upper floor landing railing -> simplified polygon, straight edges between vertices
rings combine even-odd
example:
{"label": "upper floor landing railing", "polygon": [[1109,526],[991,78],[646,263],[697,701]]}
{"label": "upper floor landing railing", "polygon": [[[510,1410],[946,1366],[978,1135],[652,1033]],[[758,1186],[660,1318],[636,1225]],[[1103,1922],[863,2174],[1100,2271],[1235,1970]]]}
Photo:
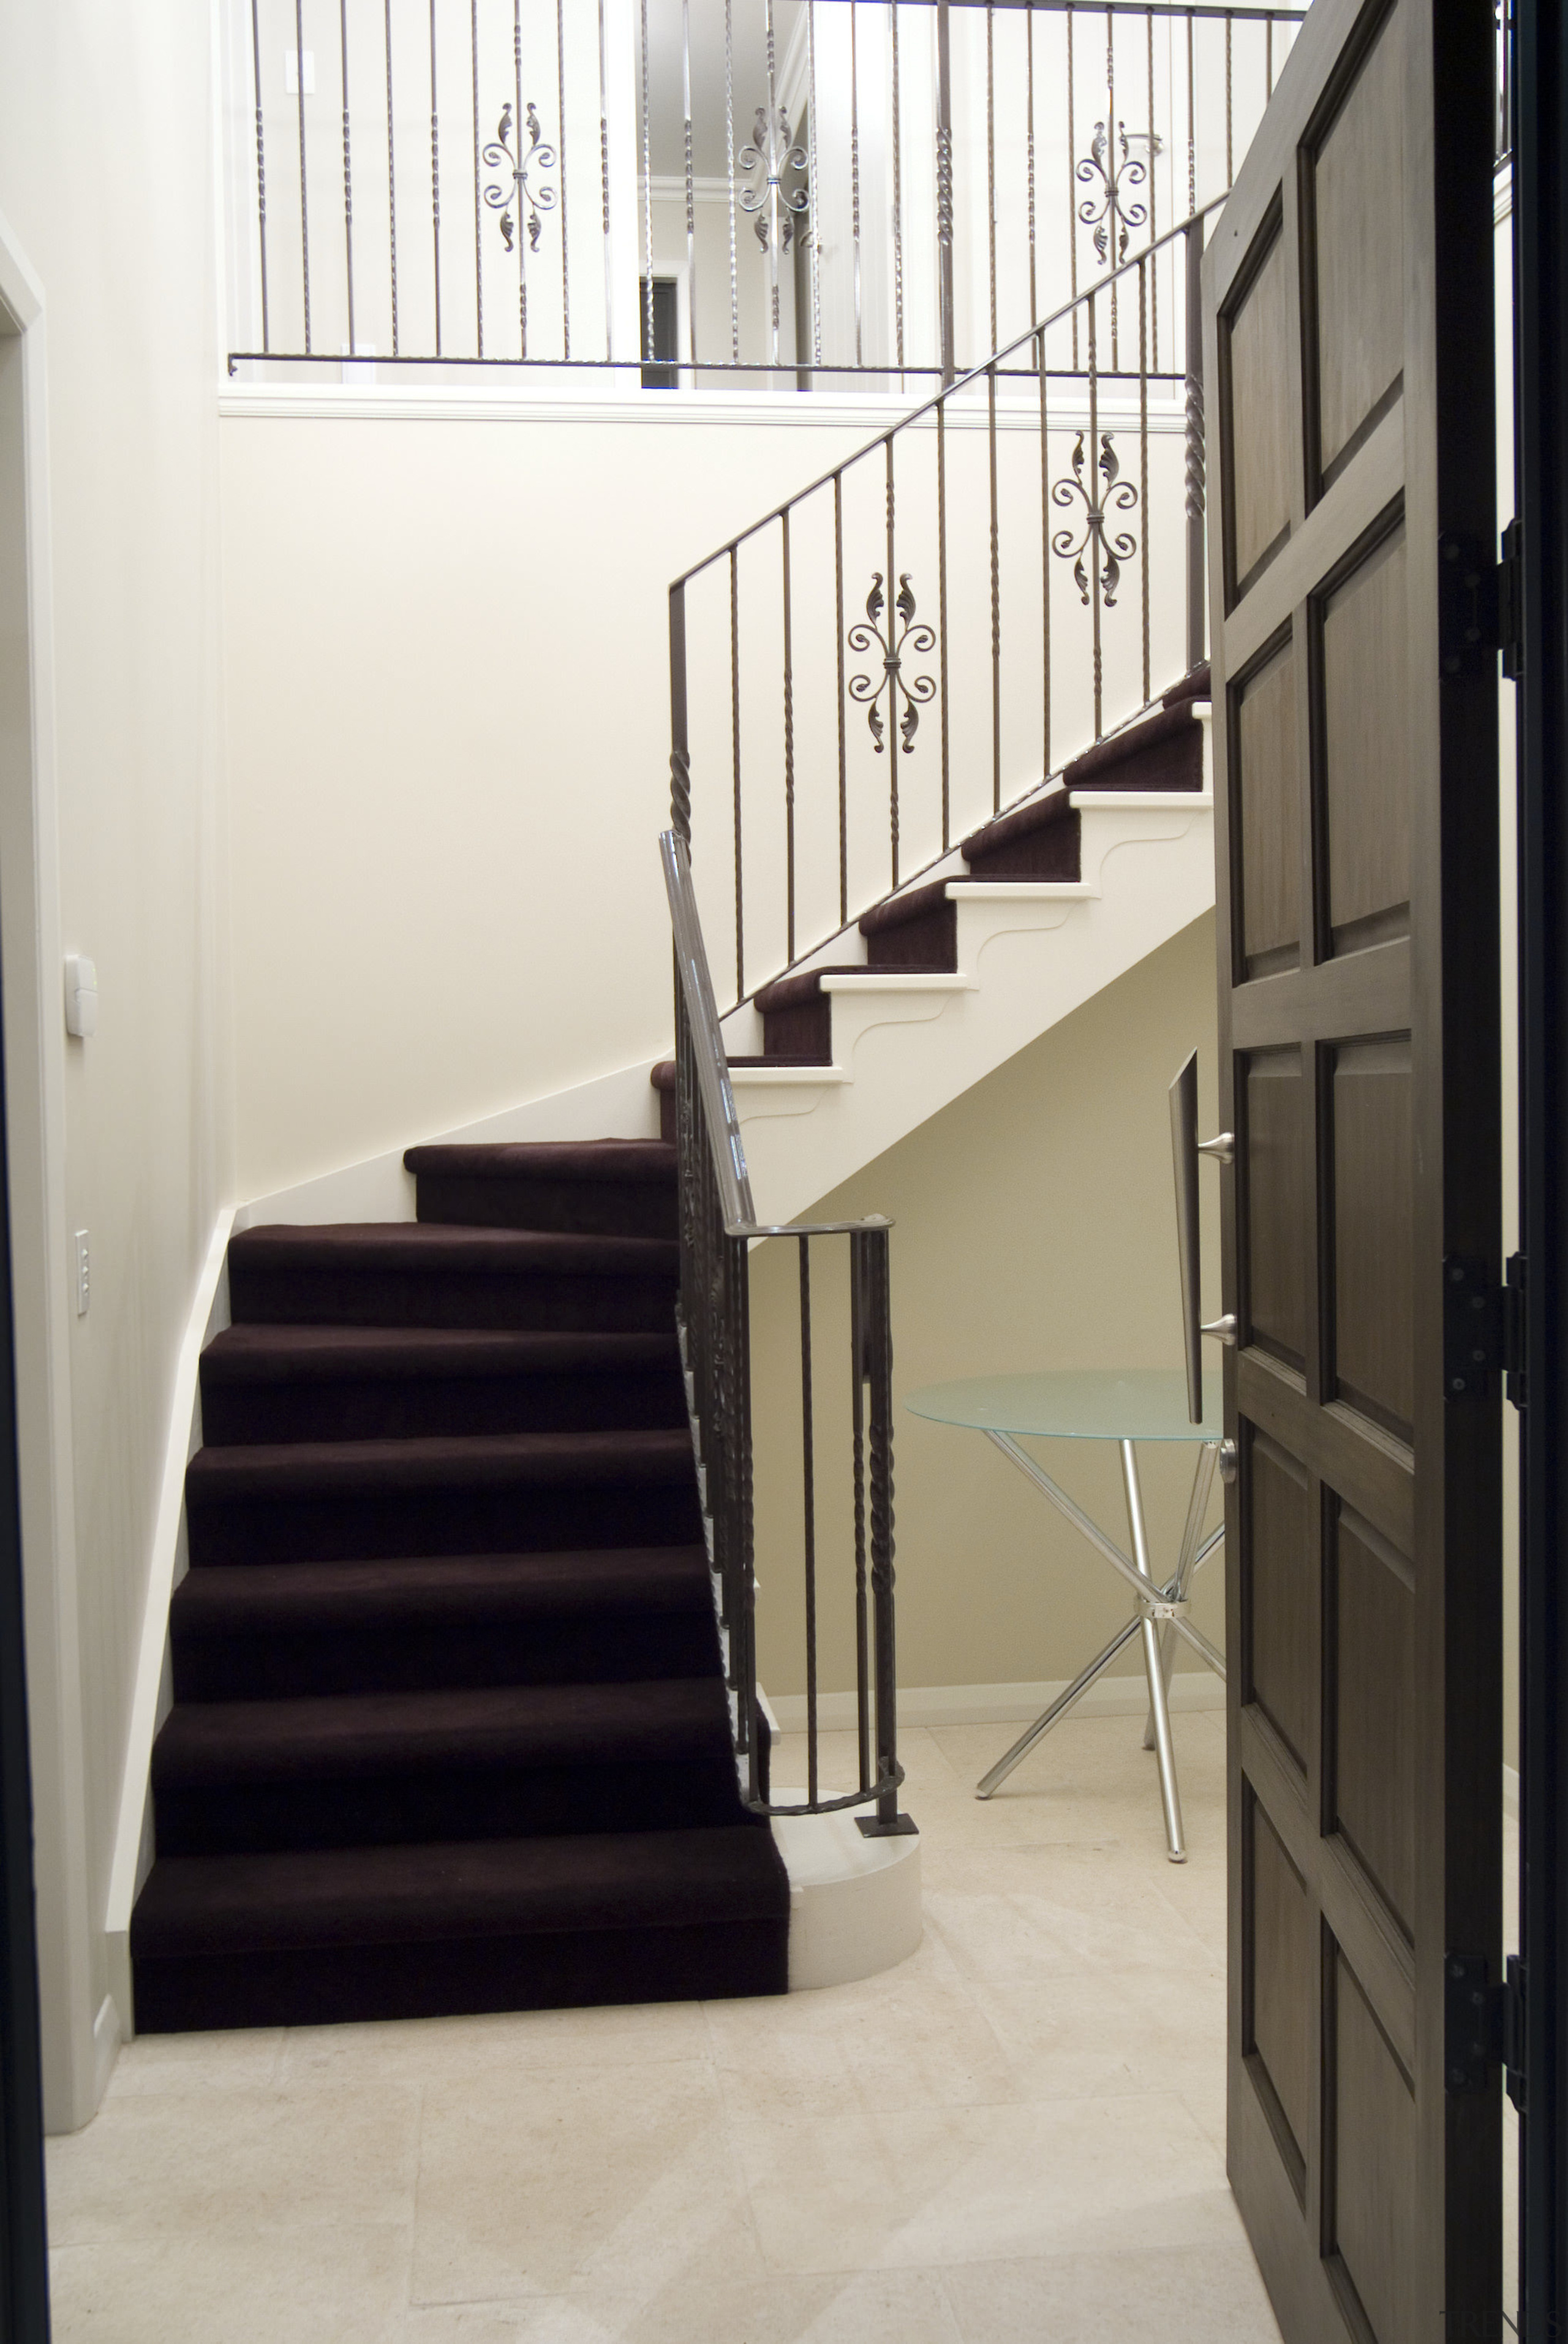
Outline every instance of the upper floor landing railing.
{"label": "upper floor landing railing", "polygon": [[951,380],[1227,188],[1282,67],[1302,10],[1263,6],[1077,5],[1077,0],[229,0],[227,175],[231,373],[284,375],[340,365],[592,370],[653,389],[735,382],[807,390],[869,378]]}

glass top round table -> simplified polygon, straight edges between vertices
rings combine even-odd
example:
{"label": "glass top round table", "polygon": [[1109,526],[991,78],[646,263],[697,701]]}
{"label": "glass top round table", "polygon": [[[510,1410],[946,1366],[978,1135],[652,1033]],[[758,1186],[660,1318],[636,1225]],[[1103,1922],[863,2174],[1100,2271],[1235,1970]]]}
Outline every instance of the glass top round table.
{"label": "glass top round table", "polygon": [[1168,1442],[1218,1442],[1222,1435],[1221,1379],[1215,1373],[1203,1377],[1203,1422],[1191,1422],[1185,1373],[1179,1369],[1063,1369],[977,1377],[926,1386],[906,1395],[904,1404],[911,1412],[934,1421],[1011,1436]]}

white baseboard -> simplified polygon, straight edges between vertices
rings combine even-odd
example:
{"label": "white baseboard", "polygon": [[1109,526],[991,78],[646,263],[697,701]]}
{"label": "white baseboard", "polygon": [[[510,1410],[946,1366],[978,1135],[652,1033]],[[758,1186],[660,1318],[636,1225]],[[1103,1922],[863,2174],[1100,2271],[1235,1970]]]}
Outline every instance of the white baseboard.
{"label": "white baseboard", "polygon": [[[236,1216],[227,1207],[216,1217],[205,1266],[197,1283],[176,1363],[170,1420],[142,1620],[104,1925],[110,1941],[127,1936],[134,1901],[150,1864],[151,1840],[146,1823],[152,1742],[172,1700],[166,1661],[168,1613],[172,1593],[186,1566],[184,1495],[186,1468],[201,1442],[199,1359],[206,1344],[228,1323],[226,1248]],[[111,1945],[111,1961],[119,1965],[122,1986],[128,1977],[128,1958]],[[128,2036],[134,2023],[127,1995],[117,2022]]]}
{"label": "white baseboard", "polygon": [[[899,1688],[898,1720],[906,1727],[1025,1723],[1032,1720],[1066,1689],[1067,1680]],[[1101,1677],[1080,1700],[1075,1714],[1144,1714],[1149,1698],[1142,1676]],[[1177,1710],[1223,1710],[1225,1688],[1221,1681],[1207,1669],[1177,1672],[1171,1682],[1171,1705]],[[834,1692],[819,1695],[819,1723],[821,1731],[848,1731],[856,1725],[856,1699],[852,1692]],[[779,1732],[789,1733],[805,1731],[806,1696],[772,1694],[769,1706]]]}

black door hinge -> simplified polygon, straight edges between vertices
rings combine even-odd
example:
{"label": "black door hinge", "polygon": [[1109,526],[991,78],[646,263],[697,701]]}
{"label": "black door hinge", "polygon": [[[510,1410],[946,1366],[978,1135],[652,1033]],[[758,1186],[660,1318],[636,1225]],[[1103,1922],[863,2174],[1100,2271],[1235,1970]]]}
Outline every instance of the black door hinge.
{"label": "black door hinge", "polygon": [[1485,2089],[1492,2066],[1500,2066],[1510,2098],[1522,2111],[1524,2104],[1525,1975],[1523,1961],[1517,1955],[1507,1956],[1503,1982],[1492,1985],[1486,1956],[1450,1952],[1444,1958],[1444,2060],[1446,2090],[1456,2095]]}
{"label": "black door hinge", "polygon": [[1440,537],[1440,662],[1444,678],[1483,673],[1493,656],[1502,652],[1503,675],[1516,678],[1521,672],[1523,650],[1520,523],[1515,519],[1503,534],[1501,561],[1492,562],[1479,541],[1451,532]]}
{"label": "black door hinge", "polygon": [[1443,1262],[1443,1355],[1445,1396],[1452,1400],[1487,1394],[1493,1375],[1504,1376],[1506,1394],[1517,1408],[1524,1405],[1524,1324],[1525,1260],[1518,1254],[1509,1259],[1505,1286],[1494,1284],[1488,1264],[1477,1258],[1452,1256]]}

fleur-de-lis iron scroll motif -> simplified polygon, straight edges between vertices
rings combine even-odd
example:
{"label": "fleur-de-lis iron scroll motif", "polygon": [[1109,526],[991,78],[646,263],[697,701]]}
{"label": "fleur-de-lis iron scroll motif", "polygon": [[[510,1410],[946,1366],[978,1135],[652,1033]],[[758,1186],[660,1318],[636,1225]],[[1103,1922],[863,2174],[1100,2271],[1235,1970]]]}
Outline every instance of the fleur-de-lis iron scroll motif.
{"label": "fleur-de-lis iron scroll motif", "polygon": [[1127,191],[1143,185],[1148,177],[1148,162],[1131,152],[1133,145],[1143,145],[1157,153],[1159,140],[1148,133],[1128,133],[1123,122],[1096,121],[1090,153],[1076,165],[1075,176],[1080,183],[1096,189],[1079,205],[1078,219],[1091,227],[1095,253],[1102,265],[1112,256],[1118,264],[1127,257],[1131,229],[1145,225],[1149,215],[1144,203],[1127,200]]}
{"label": "fleur-de-lis iron scroll motif", "polygon": [[545,184],[531,184],[530,174],[552,171],[558,160],[555,148],[543,141],[541,125],[535,105],[530,101],[525,109],[525,125],[531,143],[525,151],[518,137],[517,156],[512,151],[513,108],[509,100],[502,110],[496,139],[483,148],[483,163],[490,169],[509,172],[509,177],[483,188],[486,205],[501,212],[500,229],[507,250],[514,249],[513,205],[526,227],[530,250],[538,251],[542,225],[541,214],[556,207],[556,189]]}
{"label": "fleur-de-lis iron scroll motif", "polygon": [[739,208],[752,218],[759,247],[765,253],[770,249],[770,220],[776,197],[782,249],[789,249],[797,217],[808,211],[809,199],[806,187],[785,189],[784,173],[806,174],[809,167],[805,148],[792,142],[788,115],[783,108],[757,107],[752,140],[739,150],[736,161],[742,175],[762,172],[761,182],[740,192]]}
{"label": "fleur-de-lis iron scroll motif", "polygon": [[[908,571],[900,575],[898,593],[884,632],[881,622],[884,607],[883,574],[876,571],[866,604],[867,622],[858,622],[848,631],[849,648],[861,655],[879,649],[883,655],[881,678],[863,672],[849,680],[849,697],[868,708],[868,722],[877,753],[882,753],[888,722],[897,717],[904,753],[911,753],[919,722],[919,707],[931,702],[937,689],[932,677],[924,674],[906,676],[902,671],[905,654],[922,657],[935,650],[937,638],[931,626],[916,619],[916,602]],[[880,703],[884,692],[888,701],[887,719],[883,717]],[[900,696],[904,703],[902,716],[897,714]]]}
{"label": "fleur-de-lis iron scroll motif", "polygon": [[1090,604],[1096,574],[1104,608],[1114,608],[1123,564],[1137,553],[1137,539],[1129,531],[1108,528],[1110,514],[1131,510],[1139,500],[1134,483],[1120,479],[1120,466],[1110,432],[1101,433],[1098,464],[1100,492],[1097,501],[1093,474],[1088,460],[1085,433],[1078,434],[1071,460],[1072,478],[1059,480],[1051,488],[1051,500],[1059,509],[1069,510],[1080,500],[1083,509],[1079,520],[1057,531],[1051,540],[1053,553],[1073,561],[1072,574],[1083,604]]}

